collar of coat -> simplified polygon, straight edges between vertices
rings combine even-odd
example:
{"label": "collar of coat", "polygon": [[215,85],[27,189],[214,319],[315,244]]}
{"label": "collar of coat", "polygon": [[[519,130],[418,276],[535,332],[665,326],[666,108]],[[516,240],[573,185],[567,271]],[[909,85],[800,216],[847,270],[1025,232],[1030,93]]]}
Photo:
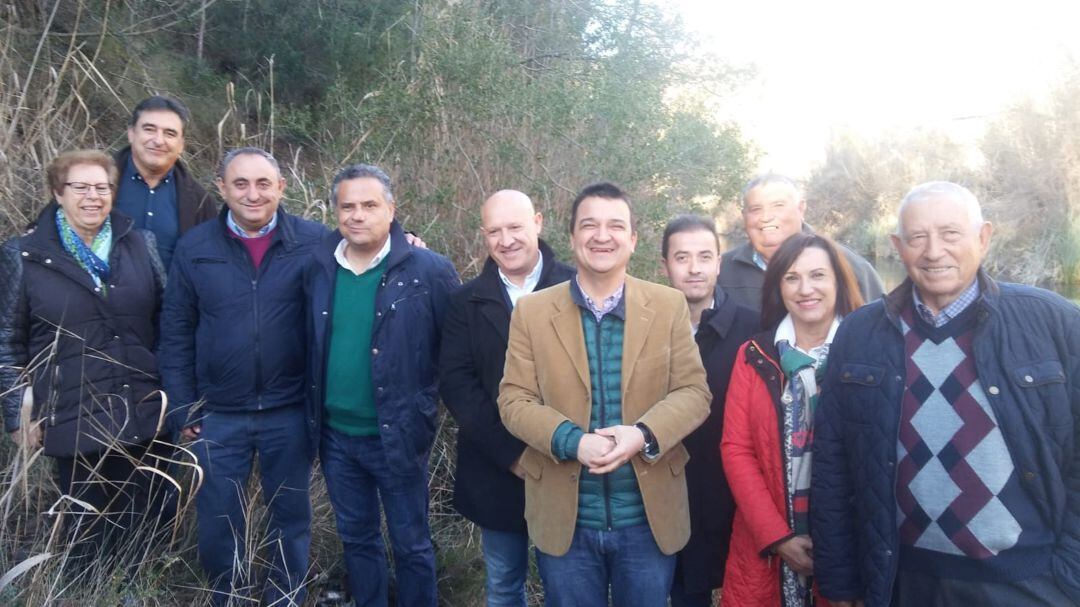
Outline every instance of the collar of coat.
{"label": "collar of coat", "polygon": [[[398,221],[393,219],[390,226],[389,237],[391,245],[390,251],[385,260],[387,271],[404,261],[412,254],[413,248],[405,239],[405,233]],[[316,260],[322,265],[325,270],[335,273],[338,266],[334,253],[340,243],[344,238],[339,230],[333,230],[326,235],[318,247],[315,254]]]}
{"label": "collar of coat", "polygon": [[[489,256],[485,262],[483,269],[477,278],[477,285],[469,300],[496,301],[500,305],[504,303],[503,291],[504,287],[499,274],[499,269],[494,259]],[[539,250],[543,260],[543,266],[536,290],[550,286],[552,275],[559,263],[550,247],[544,240],[539,239]]]}
{"label": "collar of coat", "polygon": [[[905,306],[913,305],[912,291],[915,286],[909,276],[898,286],[884,297],[885,313],[887,318],[897,331],[902,331],[900,315]],[[980,323],[990,316],[997,308],[1000,291],[996,281],[988,275],[981,266],[977,273],[976,279],[979,283],[980,295],[972,305],[978,306],[977,318]]]}

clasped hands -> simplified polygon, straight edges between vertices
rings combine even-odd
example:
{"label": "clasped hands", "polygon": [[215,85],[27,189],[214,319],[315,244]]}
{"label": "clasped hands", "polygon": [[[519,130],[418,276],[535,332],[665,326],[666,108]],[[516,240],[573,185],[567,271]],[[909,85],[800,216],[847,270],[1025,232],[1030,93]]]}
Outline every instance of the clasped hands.
{"label": "clasped hands", "polygon": [[619,425],[598,429],[592,433],[584,434],[578,446],[577,453],[577,460],[588,468],[589,472],[597,475],[612,472],[642,450],[645,445],[645,438],[643,432],[635,426],[623,425]]}

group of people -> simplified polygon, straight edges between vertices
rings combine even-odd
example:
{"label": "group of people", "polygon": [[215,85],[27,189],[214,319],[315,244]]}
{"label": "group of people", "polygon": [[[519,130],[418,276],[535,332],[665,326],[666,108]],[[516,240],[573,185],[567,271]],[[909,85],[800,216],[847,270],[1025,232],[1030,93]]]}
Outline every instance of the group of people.
{"label": "group of people", "polygon": [[480,207],[480,224],[488,257],[479,275],[462,285],[452,263],[406,232],[396,219],[392,181],[379,167],[352,164],[335,175],[330,195],[338,230],[288,214],[280,205],[287,184],[273,155],[255,147],[226,153],[214,182],[225,205],[220,209],[180,163],[189,114],[175,98],[153,97],[135,106],[125,148],[114,158],[97,151],[63,152],[45,171],[51,199],[26,234],[8,241],[0,256],[0,380],[5,428],[15,440],[56,459],[58,486],[71,497],[81,543],[101,547],[145,523],[174,516],[160,476],[171,473],[171,441],[187,440],[203,474],[196,501],[199,556],[217,605],[244,593],[246,486],[256,455],[268,517],[268,573],[261,589],[263,604],[300,604],[305,600],[311,516],[308,488],[314,459],[319,458],[342,542],[349,589],[356,605],[384,607],[390,595],[382,522],[385,515],[399,606],[437,605],[435,554],[428,525],[428,466],[440,398],[458,423],[454,507],[481,530],[488,606],[525,606],[531,543],[549,606],[709,606],[718,587],[725,605],[776,606],[1080,605],[1080,308],[1045,290],[996,282],[981,269],[993,233],[971,191],[946,181],[915,186],[902,201],[893,242],[909,277],[888,295],[870,263],[805,224],[805,202],[793,180],[771,173],[748,182],[741,198],[748,242],[722,254],[713,220],[691,214],[673,218],[664,229],[659,261],[670,288],[634,278],[626,270],[637,243],[637,219],[630,196],[610,182],[587,186],[573,199],[568,229],[573,266],[561,261],[541,238],[544,218],[522,191],[496,191]]}

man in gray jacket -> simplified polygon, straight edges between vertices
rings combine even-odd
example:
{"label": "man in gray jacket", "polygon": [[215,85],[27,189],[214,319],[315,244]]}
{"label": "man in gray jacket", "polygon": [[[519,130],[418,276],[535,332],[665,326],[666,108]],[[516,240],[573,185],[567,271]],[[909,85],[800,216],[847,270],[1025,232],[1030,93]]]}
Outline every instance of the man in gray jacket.
{"label": "man in gray jacket", "polygon": [[[738,303],[756,310],[761,309],[761,291],[765,269],[771,256],[787,238],[799,232],[812,233],[812,228],[804,222],[806,201],[795,181],[780,174],[768,173],[750,180],[743,190],[743,220],[749,242],[729,250],[722,256],[718,285]],[[839,245],[851,266],[859,285],[864,301],[871,302],[881,297],[884,292],[883,281],[869,262],[847,247]]]}

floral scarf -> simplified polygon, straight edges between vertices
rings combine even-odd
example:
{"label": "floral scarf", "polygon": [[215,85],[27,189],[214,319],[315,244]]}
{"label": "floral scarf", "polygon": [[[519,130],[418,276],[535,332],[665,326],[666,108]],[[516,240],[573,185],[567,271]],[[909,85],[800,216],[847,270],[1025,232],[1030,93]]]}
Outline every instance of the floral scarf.
{"label": "floral scarf", "polygon": [[107,217],[89,247],[86,245],[67,220],[62,208],[58,208],[55,216],[57,229],[63,246],[75,259],[82,268],[88,272],[96,285],[104,289],[109,276],[109,267],[108,260],[112,244],[111,218]]}

